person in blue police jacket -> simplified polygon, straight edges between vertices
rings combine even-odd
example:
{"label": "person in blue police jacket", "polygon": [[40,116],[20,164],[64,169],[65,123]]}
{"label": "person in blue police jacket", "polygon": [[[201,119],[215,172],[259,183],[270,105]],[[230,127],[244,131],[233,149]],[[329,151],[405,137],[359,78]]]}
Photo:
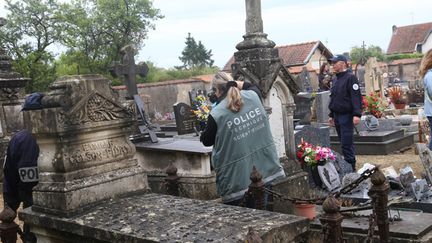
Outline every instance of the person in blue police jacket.
{"label": "person in blue police jacket", "polygon": [[213,146],[212,157],[211,163],[216,173],[217,192],[222,197],[223,203],[231,205],[238,205],[241,203],[250,183],[250,175],[254,165],[263,177],[263,181],[267,185],[277,178],[286,176],[281,165],[277,154],[275,144],[271,133],[267,115],[260,98],[260,92],[257,87],[247,82],[237,81],[233,81],[230,75],[224,72],[220,72],[215,75],[212,82],[215,93],[218,99],[209,116],[206,128],[201,135],[200,140],[206,146]]}
{"label": "person in blue police jacket", "polygon": [[362,113],[362,98],[358,80],[354,74],[348,70],[347,58],[343,55],[336,55],[328,61],[333,66],[333,70],[336,75],[332,82],[332,84],[329,107],[330,112],[329,117],[329,123],[331,126],[335,126],[341,145],[341,149],[345,160],[350,163],[354,171],[356,170],[356,162],[354,144],[354,126],[359,124]]}
{"label": "person in blue police jacket", "polygon": [[[3,196],[5,205],[6,205],[16,212],[22,202],[24,208],[30,207],[33,203],[32,194],[32,189],[38,182],[38,173],[37,162],[39,154],[39,147],[34,139],[28,130],[24,129],[14,134],[8,145],[7,152],[4,164]],[[35,236],[29,230],[28,225],[24,225],[24,242],[36,242]]]}
{"label": "person in blue police jacket", "polygon": [[[32,191],[33,187],[37,185],[39,180],[37,163],[39,155],[39,147],[36,140],[28,130],[22,129],[13,135],[9,142],[3,168],[4,177],[3,182],[3,192],[4,204],[16,212],[22,202],[24,209],[33,205]],[[40,101],[43,95],[37,93],[33,93],[27,97],[23,105],[22,111],[27,110],[40,109],[41,107]],[[35,235],[31,233],[28,225],[24,224],[23,237],[23,243],[33,243],[37,241]]]}

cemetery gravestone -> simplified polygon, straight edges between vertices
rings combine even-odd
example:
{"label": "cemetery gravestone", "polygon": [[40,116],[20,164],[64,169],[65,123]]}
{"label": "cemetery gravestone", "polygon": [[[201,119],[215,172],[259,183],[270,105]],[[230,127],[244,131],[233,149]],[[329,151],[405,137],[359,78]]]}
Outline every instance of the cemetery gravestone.
{"label": "cemetery gravestone", "polygon": [[364,77],[365,81],[365,88],[366,94],[370,94],[372,92],[380,92],[381,97],[384,97],[384,89],[383,85],[382,76],[381,78],[382,73],[380,69],[377,61],[375,57],[370,57],[372,58],[369,58],[365,65],[365,73]]}
{"label": "cemetery gravestone", "polygon": [[300,89],[302,92],[306,92],[311,93],[313,90],[310,80],[310,75],[306,67],[303,67],[301,72],[298,77],[298,82]]}
{"label": "cemetery gravestone", "polygon": [[325,147],[330,147],[330,130],[328,126],[314,127],[316,126],[307,125],[303,125],[305,126],[298,126],[302,128],[300,130],[296,130],[295,137],[296,147],[301,143],[301,139],[315,146],[318,145]]}
{"label": "cemetery gravestone", "polygon": [[115,77],[120,76],[124,76],[125,81],[129,96],[132,97],[137,107],[138,114],[141,119],[141,123],[138,127],[140,131],[144,136],[148,135],[151,142],[156,143],[158,140],[155,132],[155,128],[149,121],[146,115],[143,102],[141,98],[138,93],[136,82],[136,75],[141,75],[139,76],[145,77],[148,72],[148,67],[144,62],[136,66],[134,59],[135,51],[131,45],[127,45],[121,49],[121,54],[123,55],[122,64],[115,62],[111,70],[111,74]]}
{"label": "cemetery gravestone", "polygon": [[320,123],[328,123],[328,120],[330,111],[328,107],[330,102],[330,91],[324,91],[322,92],[318,92],[315,98],[316,100],[315,105],[316,103],[316,112],[317,122]]}
{"label": "cemetery gravestone", "polygon": [[311,122],[311,117],[312,113],[311,109],[314,98],[311,93],[306,93],[302,92],[294,96],[294,100],[296,107],[295,111],[294,112],[294,119],[300,119],[299,123],[302,124],[310,124]]}
{"label": "cemetery gravestone", "polygon": [[320,166],[318,166],[318,173],[320,177],[322,182],[325,186],[328,191],[333,192],[333,191],[338,189],[341,185],[339,175],[334,165],[333,164],[328,162],[324,165]]}
{"label": "cemetery gravestone", "polygon": [[128,138],[136,127],[136,115],[118,102],[114,93],[110,86],[110,80],[98,75],[86,75],[84,76],[69,76],[58,79],[50,87],[54,90],[42,98],[44,109],[24,112],[24,116],[29,120],[28,129],[35,135],[40,148],[40,154],[38,162],[39,175],[40,181],[33,191],[34,204],[31,210],[65,216],[70,216],[80,212],[91,205],[102,200],[128,193],[148,190],[146,175],[135,157],[135,147]]}
{"label": "cemetery gravestone", "polygon": [[197,122],[197,121],[196,117],[192,111],[192,107],[184,103],[180,102],[176,103],[173,107],[174,108],[174,112],[176,124],[178,135],[188,134],[190,133],[194,133]]}
{"label": "cemetery gravestone", "polygon": [[425,193],[429,191],[429,187],[426,180],[424,179],[418,179],[411,183],[411,188],[417,201],[419,201],[426,195],[428,195]]}
{"label": "cemetery gravestone", "polygon": [[422,143],[416,143],[416,148],[419,154],[421,161],[423,165],[426,176],[430,184],[432,181],[432,156],[431,152],[428,148],[426,144]]}

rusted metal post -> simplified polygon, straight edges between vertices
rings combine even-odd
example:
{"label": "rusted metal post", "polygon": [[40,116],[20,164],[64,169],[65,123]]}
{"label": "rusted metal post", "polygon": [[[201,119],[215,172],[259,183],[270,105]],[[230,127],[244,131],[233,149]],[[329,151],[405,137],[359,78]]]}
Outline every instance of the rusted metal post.
{"label": "rusted metal post", "polygon": [[180,195],[179,190],[179,181],[180,177],[177,176],[177,171],[178,169],[172,164],[174,163],[170,163],[170,164],[166,170],[167,176],[165,179],[165,188],[166,194],[174,196],[178,196]]}
{"label": "rusted metal post", "polygon": [[258,209],[264,210],[265,208],[265,200],[264,202],[265,192],[264,183],[262,180],[262,175],[257,171],[255,166],[254,165],[252,171],[250,175],[251,184],[250,184],[245,196],[246,198],[246,206]]}
{"label": "rusted metal post", "polygon": [[321,215],[319,219],[322,225],[322,229],[323,241],[325,243],[329,242],[336,243],[343,243],[342,225],[343,217],[339,211],[341,207],[340,203],[331,193],[323,203],[322,207],[325,214]]}
{"label": "rusted metal post", "polygon": [[17,234],[20,230],[19,225],[14,222],[15,216],[16,218],[16,214],[11,208],[7,207],[6,206],[0,214],[0,221],[1,219],[0,228],[0,236],[1,242],[6,243],[16,243],[17,239]]}
{"label": "rusted metal post", "polygon": [[373,212],[375,216],[375,221],[378,228],[378,232],[380,239],[380,243],[386,243],[390,242],[389,226],[388,211],[388,200],[389,184],[384,174],[378,169],[376,172],[371,175],[371,180],[372,184],[373,184],[368,193],[369,196],[372,200]]}
{"label": "rusted metal post", "polygon": [[421,124],[421,120],[419,121],[418,122],[418,135],[419,143],[423,143],[423,132]]}

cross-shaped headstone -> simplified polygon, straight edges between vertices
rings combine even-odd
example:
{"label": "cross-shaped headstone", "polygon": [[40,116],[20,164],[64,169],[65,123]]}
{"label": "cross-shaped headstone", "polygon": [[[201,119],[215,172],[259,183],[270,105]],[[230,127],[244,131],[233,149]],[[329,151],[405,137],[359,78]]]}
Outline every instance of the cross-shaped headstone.
{"label": "cross-shaped headstone", "polygon": [[112,75],[115,77],[119,76],[120,77],[124,77],[125,82],[128,92],[129,96],[132,97],[138,93],[136,82],[136,75],[140,75],[141,77],[145,77],[148,72],[148,67],[144,62],[136,66],[134,58],[135,53],[134,49],[131,45],[127,45],[121,49],[121,54],[123,55],[121,64],[117,62],[114,63],[112,69],[110,70]]}
{"label": "cross-shaped headstone", "polygon": [[144,63],[139,64],[141,65],[136,65],[134,59],[135,51],[131,45],[127,45],[121,49],[121,54],[123,54],[122,62],[121,64],[117,62],[113,63],[112,69],[110,71],[113,76],[116,77],[118,76],[123,77],[126,85],[129,96],[133,98],[137,106],[138,113],[144,125],[140,125],[139,127],[141,134],[149,134],[150,140],[154,143],[158,142],[158,140],[153,127],[147,119],[142,99],[138,94],[138,91],[136,83],[136,75],[141,75],[139,76],[145,77],[148,72],[148,66]]}

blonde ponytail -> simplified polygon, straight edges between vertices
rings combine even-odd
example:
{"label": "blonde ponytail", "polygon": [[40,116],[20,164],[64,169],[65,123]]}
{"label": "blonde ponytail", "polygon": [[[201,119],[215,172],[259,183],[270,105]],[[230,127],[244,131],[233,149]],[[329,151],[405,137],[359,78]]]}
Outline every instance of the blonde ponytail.
{"label": "blonde ponytail", "polygon": [[227,108],[232,111],[235,112],[241,111],[240,110],[243,104],[243,101],[241,96],[240,91],[237,87],[231,87],[228,89],[227,96]]}
{"label": "blonde ponytail", "polygon": [[218,91],[222,93],[226,92],[227,106],[228,109],[234,112],[239,112],[243,104],[243,101],[240,92],[239,88],[236,88],[237,84],[229,73],[224,72],[220,72],[216,73],[212,81],[213,87],[217,89]]}

